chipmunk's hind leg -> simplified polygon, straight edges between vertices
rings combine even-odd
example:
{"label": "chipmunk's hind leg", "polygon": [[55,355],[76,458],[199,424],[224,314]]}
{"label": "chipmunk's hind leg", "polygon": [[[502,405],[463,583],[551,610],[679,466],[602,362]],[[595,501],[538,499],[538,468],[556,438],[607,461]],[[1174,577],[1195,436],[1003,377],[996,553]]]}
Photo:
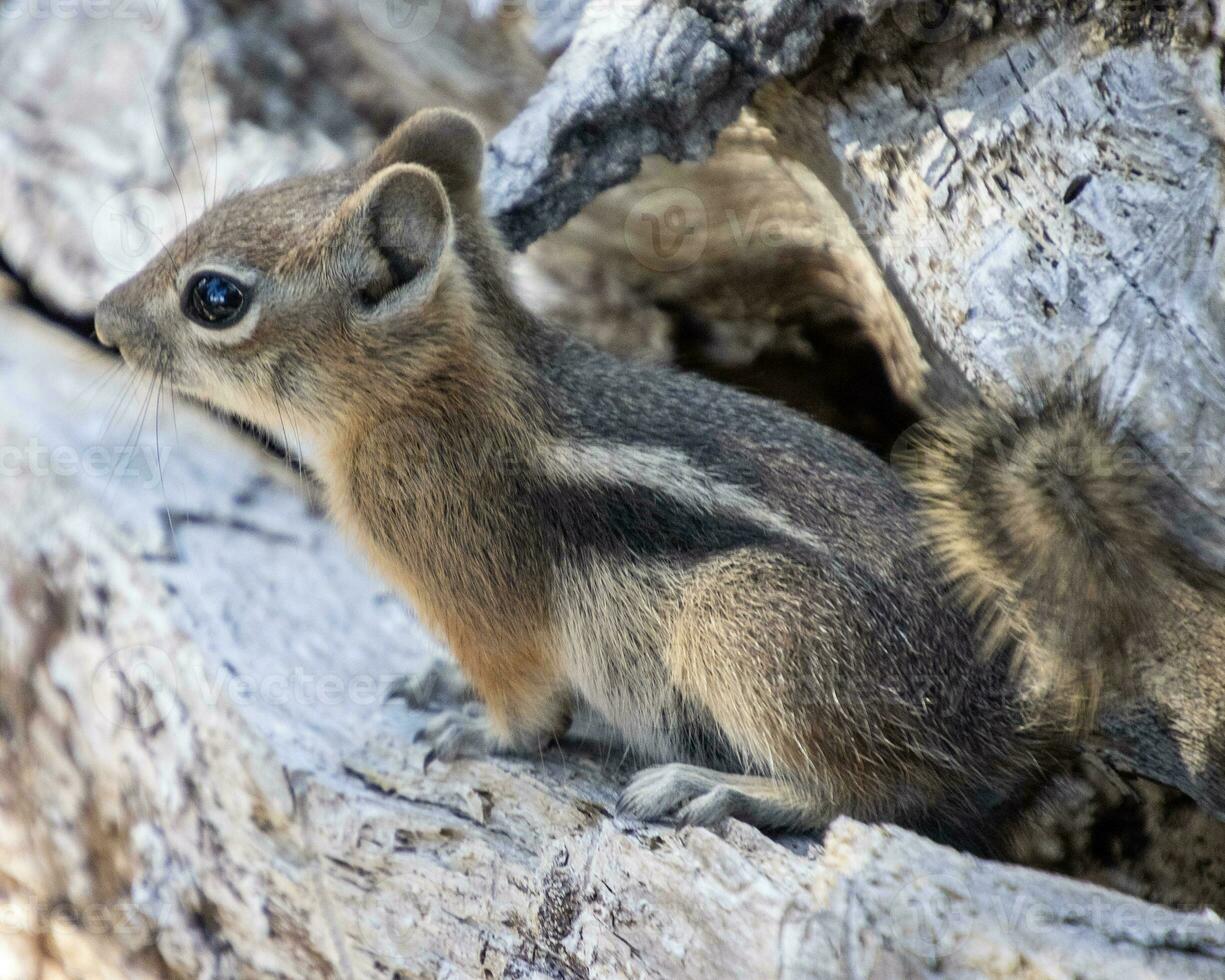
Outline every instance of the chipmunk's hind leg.
{"label": "chipmunk's hind leg", "polygon": [[730,816],[767,829],[816,829],[828,822],[832,815],[829,809],[780,780],[765,777],[733,774],[686,764],[666,764],[645,769],[636,774],[625,788],[617,804],[617,815],[652,821],[672,818],[679,825],[715,826]]}

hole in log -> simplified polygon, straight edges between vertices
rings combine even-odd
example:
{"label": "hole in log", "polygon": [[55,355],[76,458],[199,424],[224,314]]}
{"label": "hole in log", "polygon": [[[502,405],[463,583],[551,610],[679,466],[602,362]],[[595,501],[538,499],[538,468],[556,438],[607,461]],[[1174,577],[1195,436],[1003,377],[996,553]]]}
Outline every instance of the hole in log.
{"label": "hole in log", "polygon": [[790,405],[886,454],[902,432],[917,420],[929,376],[912,329],[839,202],[804,159],[783,155],[775,133],[748,112],[720,136],[714,156],[699,164],[673,164],[656,157],[645,161],[638,179],[600,194],[566,227],[535,244],[528,253],[533,265],[524,279],[537,282],[535,308],[614,353],[665,360],[714,379]]}
{"label": "hole in log", "polygon": [[693,370],[719,381],[782,402],[860,440],[878,454],[886,455],[902,433],[919,419],[916,410],[896,395],[879,352],[864,336],[858,324],[848,319],[830,324],[813,321],[795,323],[787,349],[766,349],[744,365],[723,364],[712,352],[718,345],[709,324],[687,311],[673,308],[677,365],[684,369]]}

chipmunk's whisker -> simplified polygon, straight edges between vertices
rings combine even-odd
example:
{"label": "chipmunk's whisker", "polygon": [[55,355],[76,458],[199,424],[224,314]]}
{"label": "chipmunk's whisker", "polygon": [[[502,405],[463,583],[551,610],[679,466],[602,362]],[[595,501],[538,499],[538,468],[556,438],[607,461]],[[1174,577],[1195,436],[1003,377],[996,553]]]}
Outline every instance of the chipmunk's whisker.
{"label": "chipmunk's whisker", "polygon": [[203,210],[209,208],[209,202],[207,196],[207,183],[199,152],[191,126],[185,119],[184,122],[184,129],[188,137],[191,148],[195,161],[200,182],[201,205]]}
{"label": "chipmunk's whisker", "polygon": [[[292,472],[296,470],[299,486],[299,492],[302,499],[306,501],[306,490],[303,472],[302,444],[300,435],[289,407],[283,405],[276,393],[272,392],[271,396],[279,418],[282,432],[282,446],[285,466]],[[296,458],[292,458],[294,454],[289,438],[285,417],[287,412],[290,414],[290,425],[294,428],[297,445]]]}
{"label": "chipmunk's whisker", "polygon": [[129,452],[137,446],[142,432],[144,423],[153,397],[157,379],[156,375],[150,377],[149,386],[137,418],[124,442],[122,450],[117,456],[115,463],[112,467],[104,489],[109,489],[114,478],[120,467],[128,457]]}
{"label": "chipmunk's whisker", "polygon": [[123,386],[115,398],[109,411],[103,428],[98,437],[100,441],[105,438],[123,410],[129,397],[133,392],[139,380],[139,376],[135,370],[129,370]]}
{"label": "chipmunk's whisker", "polygon": [[123,360],[118,360],[81,389],[69,402],[69,406],[76,406],[81,404],[83,399],[89,399],[84,403],[84,407],[88,407],[89,402],[100,393],[102,389],[117,378],[125,366]]}
{"label": "chipmunk's whisker", "polygon": [[212,173],[213,177],[212,200],[207,206],[211,207],[217,200],[217,186],[220,162],[219,157],[219,140],[213,110],[203,55],[201,55],[200,64],[201,76],[208,112],[213,141]]}
{"label": "chipmunk's whisker", "polygon": [[[151,116],[154,133],[180,198],[184,221],[184,231],[189,226],[189,218],[185,198],[179,178],[167,150],[157,123],[157,118],[147,84],[142,73],[140,79],[142,87]],[[180,265],[167,250],[167,255],[175,265],[176,274]],[[185,242],[185,250],[188,244]]]}
{"label": "chipmunk's whisker", "polygon": [[[155,451],[161,494],[171,541],[172,551],[176,556],[179,552],[172,512],[169,505],[165,487],[164,470],[160,445],[160,432],[161,400],[165,377],[161,364],[157,373],[157,381],[158,385],[157,400],[154,412]],[[173,400],[173,387],[170,395]]]}

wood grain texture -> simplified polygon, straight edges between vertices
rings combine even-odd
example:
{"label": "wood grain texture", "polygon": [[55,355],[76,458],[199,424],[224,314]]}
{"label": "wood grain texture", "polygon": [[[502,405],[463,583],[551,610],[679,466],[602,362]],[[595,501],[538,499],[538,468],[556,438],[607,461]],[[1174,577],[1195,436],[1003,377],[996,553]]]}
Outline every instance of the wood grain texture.
{"label": "wood grain texture", "polygon": [[[420,775],[412,719],[378,704],[387,681],[437,652],[408,611],[365,571],[305,501],[311,492],[224,428],[152,394],[141,452],[124,455],[133,412],[100,431],[118,383],[88,399],[96,362],[26,315],[5,309],[0,337],[0,700],[6,732],[0,848],[4,908],[23,925],[3,931],[0,965],[16,977],[42,956],[67,975],[467,976],[956,975],[1218,976],[1225,967],[1220,919],[1173,913],[1072,881],[972,860],[893,829],[837,822],[823,850],[781,845],[733,823],[723,835],[615,826],[604,814],[624,774],[574,746],[536,761],[473,761]],[[792,161],[826,181],[882,267],[921,347],[932,397],[1013,391],[1033,375],[1079,364],[1101,374],[1156,441],[1166,467],[1205,507],[1197,545],[1215,555],[1223,506],[1219,217],[1220,41],[1200,5],[1070,4],[971,3],[947,30],[881,4],[625,2],[610,22],[576,21],[568,3],[532,37],[553,54],[578,37],[545,78],[544,58],[457,3],[439,6],[437,23],[370,21],[380,3],[170,3],[148,22],[96,17],[0,20],[0,252],[43,301],[78,316],[219,192],[343,159],[422,104],[463,103],[496,132],[487,178],[503,226],[520,245],[635,171],[644,153],[701,158],[751,95]],[[1117,764],[1178,786],[1221,813],[1222,661],[1217,619],[1186,596],[1188,629],[1143,665],[1145,698],[1112,714],[1102,735]],[[621,282],[626,320],[659,310]],[[654,160],[645,188],[686,184]],[[903,343],[906,384],[923,368]],[[631,196],[600,236],[634,211]],[[163,465],[148,438],[156,416]],[[677,275],[649,288],[685,290]]]}

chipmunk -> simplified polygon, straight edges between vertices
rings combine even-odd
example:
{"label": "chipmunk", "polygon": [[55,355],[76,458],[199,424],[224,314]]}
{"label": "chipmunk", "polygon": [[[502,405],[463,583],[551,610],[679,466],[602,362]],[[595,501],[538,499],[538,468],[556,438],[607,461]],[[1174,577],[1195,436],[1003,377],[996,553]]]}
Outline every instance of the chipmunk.
{"label": "chipmunk", "polygon": [[[895,821],[948,837],[986,824],[1057,765],[1074,725],[1045,703],[1088,703],[1100,681],[1125,672],[1126,649],[1178,561],[1166,508],[1146,474],[1111,467],[1126,439],[1093,397],[1067,397],[1020,415],[974,410],[939,418],[917,446],[913,489],[884,461],[844,436],[777,404],[669,368],[621,361],[535,318],[511,293],[504,249],[482,210],[479,186],[485,142],[474,123],[458,112],[429,109],[405,121],[366,160],[236,195],[210,209],[146,268],[105,297],[96,311],[96,334],[136,368],[272,432],[287,414],[308,431],[332,513],[455,655],[397,688],[410,704],[453,703],[423,729],[431,761],[492,752],[529,752],[565,733],[577,707],[597,713],[647,766],[626,784],[617,808],[633,818],[711,825],[731,816],[768,828],[818,829],[837,814]],[[1087,475],[1060,471],[1061,457],[1087,455],[1096,464]],[[1010,647],[1024,671],[982,651],[991,641]]]}

